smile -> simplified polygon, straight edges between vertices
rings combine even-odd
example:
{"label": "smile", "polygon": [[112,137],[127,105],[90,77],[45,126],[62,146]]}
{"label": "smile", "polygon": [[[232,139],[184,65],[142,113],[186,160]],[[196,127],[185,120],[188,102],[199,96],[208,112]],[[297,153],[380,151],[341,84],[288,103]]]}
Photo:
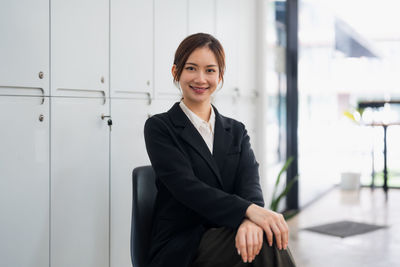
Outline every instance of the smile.
{"label": "smile", "polygon": [[195,90],[206,90],[210,88],[208,87],[199,87],[191,86],[189,87]]}
{"label": "smile", "polygon": [[198,94],[203,94],[207,89],[208,91],[209,87],[199,87],[189,86],[193,91],[194,89],[194,92]]}

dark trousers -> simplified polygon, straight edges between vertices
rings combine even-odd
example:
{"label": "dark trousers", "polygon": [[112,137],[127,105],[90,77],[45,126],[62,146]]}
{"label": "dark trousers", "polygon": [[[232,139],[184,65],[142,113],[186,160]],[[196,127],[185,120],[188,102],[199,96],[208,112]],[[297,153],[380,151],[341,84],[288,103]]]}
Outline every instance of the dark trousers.
{"label": "dark trousers", "polygon": [[197,253],[190,267],[247,267],[251,266],[256,267],[295,267],[295,262],[289,250],[279,250],[274,243],[272,247],[269,246],[266,241],[266,237],[264,234],[264,242],[260,252],[251,263],[244,263],[241,258],[237,253],[237,250],[235,246],[235,241],[236,231],[223,227],[219,228],[212,228],[206,231],[202,237]]}

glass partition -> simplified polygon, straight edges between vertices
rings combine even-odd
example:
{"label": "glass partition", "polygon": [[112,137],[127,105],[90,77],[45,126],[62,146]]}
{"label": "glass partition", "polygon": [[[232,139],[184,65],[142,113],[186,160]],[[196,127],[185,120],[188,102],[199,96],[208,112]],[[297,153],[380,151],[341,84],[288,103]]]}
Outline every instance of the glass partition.
{"label": "glass partition", "polygon": [[[372,1],[352,0],[299,0],[299,62],[298,69],[299,115],[298,141],[299,147],[299,181],[300,207],[340,182],[342,174],[347,172],[360,173],[362,184],[369,186],[374,175],[376,185],[382,185],[383,181],[384,142],[383,125],[388,125],[387,130],[387,164],[389,171],[388,186],[400,186],[400,139],[395,137],[400,135],[400,110],[400,105],[393,104],[400,99],[400,84],[398,80],[400,69],[400,19],[398,13],[400,2],[391,0]],[[361,101],[370,103],[374,101],[388,102],[379,107],[359,109]]]}

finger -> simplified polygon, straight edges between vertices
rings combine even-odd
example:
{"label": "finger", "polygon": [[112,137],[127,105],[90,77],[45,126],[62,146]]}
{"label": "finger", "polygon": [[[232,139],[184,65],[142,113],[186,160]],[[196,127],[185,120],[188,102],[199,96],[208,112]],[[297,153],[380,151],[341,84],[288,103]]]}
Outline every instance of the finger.
{"label": "finger", "polygon": [[277,226],[278,226],[281,233],[281,240],[282,248],[285,248],[287,237],[286,229],[285,228],[282,223],[278,223]]}
{"label": "finger", "polygon": [[259,242],[259,246],[257,256],[258,254],[261,250],[263,245],[263,233],[264,232],[260,231],[258,233]]}
{"label": "finger", "polygon": [[238,232],[235,238],[235,246],[237,250],[238,255],[242,257],[241,252],[240,237],[242,233]]}
{"label": "finger", "polygon": [[258,235],[256,231],[253,231],[253,256],[253,260],[255,259],[258,253],[259,242],[261,242],[258,239]]}
{"label": "finger", "polygon": [[282,233],[282,246],[285,250],[287,248],[288,240],[288,230],[285,224],[285,222],[279,224],[281,233]]}
{"label": "finger", "polygon": [[284,221],[284,225],[286,229],[287,237],[287,239],[285,244],[285,248],[286,250],[288,245],[289,239],[289,227],[286,221]]}
{"label": "finger", "polygon": [[238,234],[236,234],[235,241],[235,246],[237,250],[238,255],[240,255],[239,243],[238,238]]}
{"label": "finger", "polygon": [[259,240],[257,232],[253,232],[253,242],[254,240],[253,247],[253,260],[256,256],[257,254],[258,256],[259,248]]}
{"label": "finger", "polygon": [[248,232],[246,236],[246,241],[248,256],[248,261],[251,262],[254,256],[253,243],[254,245],[253,241],[253,237],[251,232]]}
{"label": "finger", "polygon": [[270,226],[265,226],[267,227],[263,228],[265,233],[267,237],[267,239],[269,246],[272,246],[273,242],[273,234],[270,228]]}
{"label": "finger", "polygon": [[281,213],[280,215],[280,222],[279,226],[282,234],[282,246],[285,250],[287,248],[289,236],[289,228],[287,224],[283,215]]}
{"label": "finger", "polygon": [[276,224],[272,224],[271,227],[272,230],[275,236],[275,238],[277,245],[278,249],[282,250],[282,235],[279,228]]}
{"label": "finger", "polygon": [[241,255],[243,262],[245,262],[246,263],[248,259],[248,255],[246,245],[246,241],[245,234],[240,234],[238,238],[239,244],[240,255]]}

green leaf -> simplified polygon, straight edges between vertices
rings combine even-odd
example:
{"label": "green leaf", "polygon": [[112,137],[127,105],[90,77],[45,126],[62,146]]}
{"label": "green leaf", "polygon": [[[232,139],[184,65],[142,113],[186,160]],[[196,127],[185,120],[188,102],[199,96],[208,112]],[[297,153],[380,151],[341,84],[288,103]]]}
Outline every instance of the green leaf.
{"label": "green leaf", "polygon": [[289,167],[293,161],[294,159],[292,155],[286,162],[280,171],[278,175],[274,186],[274,190],[272,195],[272,199],[275,199],[276,192],[278,188],[280,182],[281,176]]}
{"label": "green leaf", "polygon": [[273,210],[271,207],[271,210],[276,211],[277,211],[278,205],[280,201],[283,197],[287,195],[287,194],[290,190],[294,183],[298,180],[298,176],[295,177],[289,182],[283,191],[276,199],[274,202]]}
{"label": "green leaf", "polygon": [[347,111],[346,112],[345,110],[343,114],[347,117],[354,122],[356,122],[356,120],[354,116],[351,112]]}

